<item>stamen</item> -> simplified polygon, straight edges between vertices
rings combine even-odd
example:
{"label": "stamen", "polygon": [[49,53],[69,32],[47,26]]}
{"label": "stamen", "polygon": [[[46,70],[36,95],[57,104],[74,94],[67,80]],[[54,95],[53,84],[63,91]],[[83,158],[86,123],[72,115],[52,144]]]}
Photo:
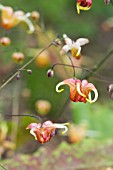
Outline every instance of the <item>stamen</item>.
{"label": "stamen", "polygon": [[86,95],[81,92],[80,87],[80,83],[78,81],[76,84],[77,88],[77,92],[82,96],[86,98]]}
{"label": "stamen", "polygon": [[59,91],[59,87],[65,84],[64,82],[61,82],[57,84],[56,88],[56,92],[60,93],[60,92],[64,91],[64,89],[60,89]]}

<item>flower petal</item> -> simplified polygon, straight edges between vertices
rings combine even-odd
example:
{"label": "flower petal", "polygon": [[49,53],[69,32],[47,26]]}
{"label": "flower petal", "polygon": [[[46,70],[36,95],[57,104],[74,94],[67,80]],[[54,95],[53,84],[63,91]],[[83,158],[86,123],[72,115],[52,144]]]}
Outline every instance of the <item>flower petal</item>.
{"label": "flower petal", "polygon": [[95,96],[93,100],[91,100],[90,96],[88,100],[86,97],[86,101],[90,102],[88,103],[93,103],[97,100],[98,96],[98,92],[96,88],[91,90],[94,92]]}
{"label": "flower petal", "polygon": [[59,91],[59,87],[65,84],[64,82],[61,82],[57,84],[56,87],[56,92],[60,93],[60,92],[64,91],[64,89],[60,89]]}
{"label": "flower petal", "polygon": [[35,133],[34,134],[34,129],[32,129],[30,130],[30,134],[32,134],[35,138],[36,141],[37,139],[37,137]]}
{"label": "flower petal", "polygon": [[71,47],[67,45],[65,45],[62,47],[61,54],[65,52],[66,54],[70,49],[71,51]]}
{"label": "flower petal", "polygon": [[68,130],[67,125],[69,125],[69,123],[59,124],[54,123],[54,126],[55,128],[64,129],[64,131],[62,131],[62,134],[66,133]]}
{"label": "flower petal", "polygon": [[86,97],[86,95],[81,92],[80,87],[80,83],[78,82],[76,83],[77,89],[77,91],[81,96]]}
{"label": "flower petal", "polygon": [[80,38],[76,40],[76,44],[77,43],[81,46],[85,45],[85,44],[89,43],[89,40],[86,38]]}
{"label": "flower petal", "polygon": [[66,36],[68,35],[64,34],[63,37],[66,44],[70,47],[71,47],[73,43],[71,39]]}
{"label": "flower petal", "polygon": [[30,20],[29,18],[28,20],[28,18],[30,14],[31,13],[27,13],[26,15],[19,18],[21,22],[22,20],[24,22],[28,25],[29,29],[28,33],[33,33],[35,29],[34,30],[34,26]]}
{"label": "flower petal", "polygon": [[1,11],[4,7],[1,3],[0,5],[0,9]]}

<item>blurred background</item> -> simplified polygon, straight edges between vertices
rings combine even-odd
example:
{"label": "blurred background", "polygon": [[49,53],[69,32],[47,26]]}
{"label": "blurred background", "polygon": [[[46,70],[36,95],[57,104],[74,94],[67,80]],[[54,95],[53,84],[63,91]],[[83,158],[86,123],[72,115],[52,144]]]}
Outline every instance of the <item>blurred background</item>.
{"label": "blurred background", "polygon": [[[108,93],[107,88],[113,79],[113,53],[109,58],[98,70],[97,73],[103,76],[106,82],[102,81],[98,76],[92,74],[88,79],[91,82],[95,84],[99,92],[99,98],[97,102],[93,104],[75,103],[69,101],[69,88],[65,86],[65,91],[60,94],[56,94],[55,87],[57,83],[65,79],[73,76],[73,69],[60,66],[55,66],[55,73],[54,77],[50,78],[47,77],[47,72],[51,67],[54,64],[58,62],[63,63],[70,64],[70,61],[67,56],[61,56],[60,53],[61,47],[51,47],[43,53],[31,64],[26,68],[32,70],[31,76],[26,70],[21,71],[19,81],[15,78],[0,91],[0,156],[2,160],[15,154],[16,153],[32,153],[40,148],[40,144],[36,141],[34,139],[25,128],[32,122],[36,122],[37,120],[27,117],[19,117],[7,116],[7,114],[35,114],[44,118],[44,120],[51,120],[56,123],[70,122],[69,132],[65,136],[61,136],[59,131],[55,137],[53,137],[49,143],[44,144],[44,148],[53,148],[60,145],[65,140],[69,145],[74,144],[76,145],[89,139],[97,139],[101,142],[110,140],[112,142],[113,134],[113,105],[112,96]],[[52,0],[44,1],[46,0],[22,0],[24,1],[19,0],[13,1],[1,0],[0,3],[6,6],[11,6],[15,10],[20,10],[27,12],[38,11],[40,15],[39,21],[33,21],[37,30],[36,33],[31,34],[27,34],[27,28],[24,24],[20,24],[7,32],[1,25],[0,28],[0,37],[8,36],[12,43],[8,46],[0,45],[0,80],[1,84],[10,77],[13,73],[45,47],[57,36],[63,37],[61,36],[66,33],[71,39],[75,40],[80,37],[89,38],[90,43],[82,48],[82,56],[80,60],[73,59],[74,64],[78,66],[83,66],[92,68],[94,65],[99,63],[109,52],[113,50],[113,4],[105,5],[103,0],[99,1],[93,1],[92,8],[88,11],[81,11],[80,15],[77,14],[75,1],[61,0],[54,1]],[[20,52],[25,56],[24,59],[21,63],[16,63],[13,56],[14,52]],[[76,77],[80,78],[83,73],[81,69],[76,69]]]}

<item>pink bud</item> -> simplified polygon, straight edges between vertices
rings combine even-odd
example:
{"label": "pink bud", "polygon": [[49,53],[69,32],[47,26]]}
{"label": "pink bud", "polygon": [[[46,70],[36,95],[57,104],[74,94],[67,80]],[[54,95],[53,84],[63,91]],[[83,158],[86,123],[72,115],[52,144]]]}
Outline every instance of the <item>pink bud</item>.
{"label": "pink bud", "polygon": [[104,2],[107,6],[108,4],[109,6],[110,0],[104,0]]}

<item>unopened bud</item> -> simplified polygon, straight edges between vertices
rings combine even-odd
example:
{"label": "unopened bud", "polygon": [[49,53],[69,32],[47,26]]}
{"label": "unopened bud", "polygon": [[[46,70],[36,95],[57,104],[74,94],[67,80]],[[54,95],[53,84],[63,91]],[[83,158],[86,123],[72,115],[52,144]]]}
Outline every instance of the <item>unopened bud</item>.
{"label": "unopened bud", "polygon": [[0,44],[4,46],[6,46],[10,45],[11,41],[10,38],[6,37],[2,37],[0,40]]}
{"label": "unopened bud", "polygon": [[107,6],[108,4],[109,6],[110,0],[104,0],[104,2]]}
{"label": "unopened bud", "polygon": [[28,74],[32,74],[32,70],[28,69],[27,72]]}
{"label": "unopened bud", "polygon": [[54,71],[51,69],[50,68],[47,72],[47,76],[49,77],[53,77],[54,75]]}
{"label": "unopened bud", "polygon": [[113,84],[110,84],[107,88],[108,91],[110,95],[110,97],[113,101]]}
{"label": "unopened bud", "polygon": [[109,93],[112,92],[113,92],[113,84],[110,84],[107,89]]}
{"label": "unopened bud", "polygon": [[61,40],[57,38],[53,43],[55,46],[60,46],[62,44]]}
{"label": "unopened bud", "polygon": [[23,62],[25,58],[24,54],[20,52],[15,52],[12,54],[12,58],[14,62],[19,63],[23,63]]}
{"label": "unopened bud", "polygon": [[20,75],[19,73],[16,77],[17,81],[18,80],[20,79]]}
{"label": "unopened bud", "polygon": [[34,12],[31,12],[31,15],[32,19],[37,20],[39,20],[40,16],[40,13],[36,11],[32,11]]}

